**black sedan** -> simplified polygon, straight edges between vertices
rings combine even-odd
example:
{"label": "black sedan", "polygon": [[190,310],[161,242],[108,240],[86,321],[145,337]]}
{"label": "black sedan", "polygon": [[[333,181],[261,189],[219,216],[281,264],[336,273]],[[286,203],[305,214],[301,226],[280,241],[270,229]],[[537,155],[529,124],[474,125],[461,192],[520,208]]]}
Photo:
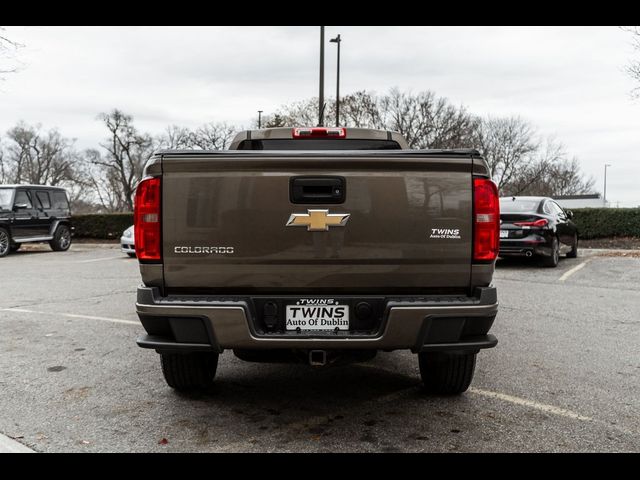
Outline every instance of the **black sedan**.
{"label": "black sedan", "polygon": [[576,225],[571,221],[573,215],[570,210],[565,210],[556,203],[553,199],[545,197],[501,197],[500,202],[500,243],[499,256],[539,256],[544,267],[557,267],[561,253],[566,253],[567,258],[575,258],[578,254],[578,233]]}

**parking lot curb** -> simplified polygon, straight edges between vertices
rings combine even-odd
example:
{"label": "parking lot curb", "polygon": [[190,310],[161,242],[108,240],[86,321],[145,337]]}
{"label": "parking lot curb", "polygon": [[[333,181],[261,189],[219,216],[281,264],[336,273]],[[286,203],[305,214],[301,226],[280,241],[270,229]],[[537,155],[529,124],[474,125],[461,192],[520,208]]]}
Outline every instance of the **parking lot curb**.
{"label": "parking lot curb", "polygon": [[35,453],[35,451],[24,445],[0,433],[0,453]]}

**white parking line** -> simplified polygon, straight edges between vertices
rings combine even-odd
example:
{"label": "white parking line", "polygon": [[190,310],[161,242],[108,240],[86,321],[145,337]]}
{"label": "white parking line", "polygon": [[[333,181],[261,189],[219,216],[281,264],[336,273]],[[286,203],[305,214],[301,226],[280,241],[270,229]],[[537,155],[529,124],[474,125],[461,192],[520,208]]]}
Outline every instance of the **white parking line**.
{"label": "white parking line", "polygon": [[36,453],[32,449],[0,433],[0,453]]}
{"label": "white parking line", "polygon": [[19,308],[2,308],[0,311],[34,314],[45,315],[54,315],[77,319],[81,319],[94,320],[114,323],[136,325],[140,325],[140,323],[136,321],[95,316],[65,313],[49,311],[50,312],[32,310]]}
{"label": "white parking line", "polygon": [[558,280],[559,282],[563,282],[564,281],[569,277],[584,267],[589,261],[590,260],[585,260],[585,261],[569,270],[562,275]]}
{"label": "white parking line", "polygon": [[590,417],[578,414],[569,410],[554,406],[540,403],[522,398],[513,396],[507,394],[479,389],[472,387],[468,391],[474,394],[490,398],[492,398],[508,402],[519,406],[523,406],[527,407],[555,415],[577,420],[589,422],[594,420]]}
{"label": "white parking line", "polygon": [[111,260],[115,259],[126,258],[122,255],[117,255],[119,256],[114,256],[101,258],[84,260],[72,262],[70,263],[75,263],[80,264],[96,262]]}
{"label": "white parking line", "polygon": [[[540,403],[522,398],[502,393],[485,390],[473,387],[469,387],[468,392],[485,397],[492,398],[508,402],[520,406],[531,408],[555,415],[582,421],[590,422],[594,421],[591,417],[585,416],[569,410],[554,406]],[[361,367],[372,368],[370,369],[385,371],[391,373],[398,373],[391,370],[374,366],[363,364],[357,364]],[[401,396],[407,393],[405,390],[387,396],[390,400],[399,394]]]}

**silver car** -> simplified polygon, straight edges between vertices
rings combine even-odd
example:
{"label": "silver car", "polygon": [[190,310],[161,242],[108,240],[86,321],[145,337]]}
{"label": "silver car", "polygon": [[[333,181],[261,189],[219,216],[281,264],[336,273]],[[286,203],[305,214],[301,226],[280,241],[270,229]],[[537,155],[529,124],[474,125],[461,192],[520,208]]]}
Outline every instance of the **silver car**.
{"label": "silver car", "polygon": [[132,225],[124,231],[121,237],[120,241],[121,247],[121,251],[134,259],[136,256],[135,250],[134,233],[134,226]]}

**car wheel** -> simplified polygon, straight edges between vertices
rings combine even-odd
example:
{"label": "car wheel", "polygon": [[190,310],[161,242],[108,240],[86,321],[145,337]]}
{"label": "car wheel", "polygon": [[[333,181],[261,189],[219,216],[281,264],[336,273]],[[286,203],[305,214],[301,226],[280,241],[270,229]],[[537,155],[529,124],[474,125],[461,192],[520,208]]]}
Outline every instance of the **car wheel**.
{"label": "car wheel", "polygon": [[170,387],[180,391],[186,391],[196,389],[205,389],[212,386],[217,368],[219,354],[215,353],[206,353],[174,354],[164,353],[160,354],[162,371],[166,382]]}
{"label": "car wheel", "polygon": [[552,241],[551,250],[551,256],[546,256],[542,258],[542,266],[549,268],[553,268],[557,267],[559,262],[560,250],[558,238],[554,236]]}
{"label": "car wheel", "polygon": [[54,234],[54,238],[49,243],[52,250],[57,251],[65,251],[69,249],[71,244],[71,232],[68,226],[64,225],[59,225]]}
{"label": "car wheel", "polygon": [[9,254],[11,250],[10,245],[10,236],[8,231],[4,228],[0,228],[0,257],[3,257]]}
{"label": "car wheel", "polygon": [[567,258],[577,258],[578,256],[578,242],[579,242],[577,234],[574,235],[574,240],[572,248],[566,255]]}
{"label": "car wheel", "polygon": [[131,252],[127,252],[127,255],[132,258],[136,258],[136,254]]}
{"label": "car wheel", "polygon": [[11,252],[16,252],[21,248],[21,244],[19,243],[12,243],[10,247]]}
{"label": "car wheel", "polygon": [[421,377],[424,384],[425,391],[429,393],[448,395],[459,394],[467,390],[472,380],[474,373],[476,357],[476,353],[464,354],[455,354],[435,352],[426,352],[424,353],[419,353],[419,365]]}

